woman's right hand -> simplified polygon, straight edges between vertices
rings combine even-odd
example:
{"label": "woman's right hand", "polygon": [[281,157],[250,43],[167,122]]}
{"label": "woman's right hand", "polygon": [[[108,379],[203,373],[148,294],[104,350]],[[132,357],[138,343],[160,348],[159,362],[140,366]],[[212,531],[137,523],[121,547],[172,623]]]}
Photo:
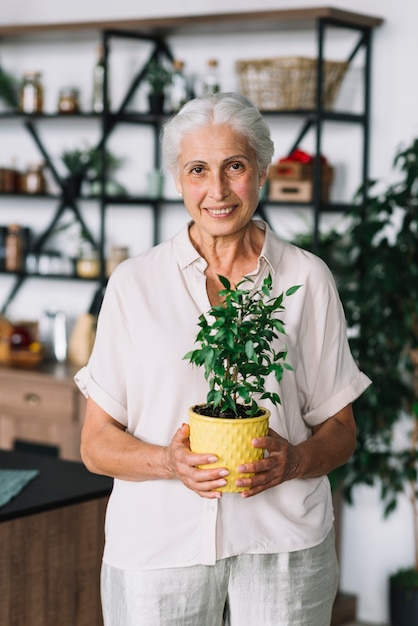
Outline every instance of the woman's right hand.
{"label": "woman's right hand", "polygon": [[189,426],[184,424],[177,430],[168,446],[163,446],[145,442],[133,436],[126,431],[123,425],[115,420],[89,397],[81,436],[81,453],[84,464],[91,472],[129,481],[139,481],[161,479],[177,479],[182,481],[184,485],[202,497],[211,498],[218,498],[222,495],[217,489],[225,485],[224,477],[229,472],[224,468],[200,469],[197,465],[214,463],[217,459],[212,454],[195,454],[190,449]]}
{"label": "woman's right hand", "polygon": [[221,497],[222,493],[216,490],[226,485],[226,481],[224,477],[228,474],[228,470],[224,468],[200,469],[197,465],[209,464],[218,461],[216,456],[209,454],[199,454],[193,453],[190,449],[190,441],[189,439],[190,429],[188,424],[182,424],[173,437],[170,444],[165,448],[166,461],[173,474],[173,478],[176,478],[182,481],[184,485],[202,497],[212,499]]}

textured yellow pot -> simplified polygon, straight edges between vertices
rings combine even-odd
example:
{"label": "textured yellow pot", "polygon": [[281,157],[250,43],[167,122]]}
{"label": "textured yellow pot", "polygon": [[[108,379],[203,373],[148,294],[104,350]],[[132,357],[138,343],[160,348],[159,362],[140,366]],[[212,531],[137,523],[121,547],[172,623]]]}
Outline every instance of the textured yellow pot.
{"label": "textured yellow pot", "polygon": [[242,492],[245,488],[235,486],[235,482],[238,477],[247,476],[252,474],[238,474],[237,469],[240,464],[263,458],[264,450],[252,447],[251,440],[256,437],[265,436],[268,431],[268,422],[270,413],[267,409],[259,407],[264,411],[263,415],[253,418],[237,419],[208,417],[195,413],[191,407],[189,411],[190,437],[190,446],[192,451],[198,453],[208,453],[216,455],[218,459],[217,463],[199,466],[203,468],[226,467],[230,474],[226,477],[227,485],[219,490],[225,492]]}

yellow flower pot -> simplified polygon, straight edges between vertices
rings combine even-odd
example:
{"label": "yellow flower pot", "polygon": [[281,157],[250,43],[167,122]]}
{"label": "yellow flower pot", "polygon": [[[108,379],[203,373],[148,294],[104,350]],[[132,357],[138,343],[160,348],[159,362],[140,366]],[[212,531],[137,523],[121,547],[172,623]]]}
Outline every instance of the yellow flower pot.
{"label": "yellow flower pot", "polygon": [[195,413],[191,407],[189,411],[190,439],[191,450],[196,453],[209,453],[217,456],[218,460],[216,463],[199,466],[203,468],[225,467],[229,470],[229,474],[226,478],[228,484],[218,490],[225,492],[240,492],[247,489],[235,486],[236,478],[252,475],[238,473],[237,469],[240,464],[257,460],[263,458],[264,450],[252,446],[251,442],[253,438],[267,435],[270,412],[266,408],[260,407],[264,414],[257,417],[240,419],[220,418],[209,417]]}

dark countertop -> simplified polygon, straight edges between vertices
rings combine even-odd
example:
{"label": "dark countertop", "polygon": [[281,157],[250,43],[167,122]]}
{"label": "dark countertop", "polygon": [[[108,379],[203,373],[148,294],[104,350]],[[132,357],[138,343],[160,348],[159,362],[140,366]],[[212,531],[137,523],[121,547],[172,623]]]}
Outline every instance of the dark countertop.
{"label": "dark countertop", "polygon": [[17,496],[8,503],[0,508],[0,523],[9,520],[83,502],[94,499],[108,496],[112,490],[113,479],[103,476],[96,475],[89,472],[82,463],[71,461],[66,461],[48,456],[11,451],[0,450],[0,469],[38,469],[39,473]]}

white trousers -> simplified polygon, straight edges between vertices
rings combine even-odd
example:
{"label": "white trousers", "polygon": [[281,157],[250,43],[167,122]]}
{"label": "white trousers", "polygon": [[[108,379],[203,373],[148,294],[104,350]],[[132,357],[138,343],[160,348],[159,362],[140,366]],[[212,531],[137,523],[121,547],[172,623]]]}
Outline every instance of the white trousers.
{"label": "white trousers", "polygon": [[322,544],[309,549],[287,553],[267,555],[242,555],[221,560],[213,566],[201,566],[145,571],[125,571],[103,564],[101,578],[101,589],[104,626],[221,626],[224,620],[225,626],[329,626],[333,604],[338,586],[338,567],[333,530]]}

